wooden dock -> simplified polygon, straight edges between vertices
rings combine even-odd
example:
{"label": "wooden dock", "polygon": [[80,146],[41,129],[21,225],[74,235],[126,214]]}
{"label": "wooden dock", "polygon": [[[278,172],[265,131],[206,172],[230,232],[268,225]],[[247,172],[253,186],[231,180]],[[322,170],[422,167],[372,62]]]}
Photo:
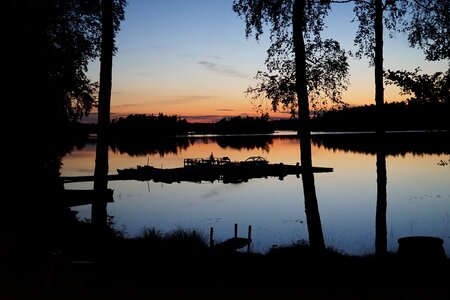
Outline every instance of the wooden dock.
{"label": "wooden dock", "polygon": [[215,244],[213,236],[213,227],[210,228],[210,248],[215,251],[224,252],[235,252],[240,249],[247,247],[247,252],[250,252],[250,248],[252,240],[251,237],[251,225],[249,225],[247,238],[242,237],[238,237],[238,224],[234,224],[234,236],[231,238],[217,244]]}

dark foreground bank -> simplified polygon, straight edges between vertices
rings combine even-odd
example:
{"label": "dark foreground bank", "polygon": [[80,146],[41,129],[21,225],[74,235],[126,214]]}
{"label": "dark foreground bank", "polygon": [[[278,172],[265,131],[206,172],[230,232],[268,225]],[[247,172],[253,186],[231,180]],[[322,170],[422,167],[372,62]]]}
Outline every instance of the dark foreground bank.
{"label": "dark foreground bank", "polygon": [[3,263],[0,294],[0,299],[450,299],[450,260],[431,257],[418,259],[402,257],[395,253],[388,254],[384,258],[347,256],[330,250],[318,253],[304,243],[282,248],[275,248],[265,254],[239,252],[223,252],[207,247],[202,241],[166,241],[150,239],[119,239],[112,241],[97,241],[97,245],[78,244],[60,251],[48,253],[45,260],[16,257]]}

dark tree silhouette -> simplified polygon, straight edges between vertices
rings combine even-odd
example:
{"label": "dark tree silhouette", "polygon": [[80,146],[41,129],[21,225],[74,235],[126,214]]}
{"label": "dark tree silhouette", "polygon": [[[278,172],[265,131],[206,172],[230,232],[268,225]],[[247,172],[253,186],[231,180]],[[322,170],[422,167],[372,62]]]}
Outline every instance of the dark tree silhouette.
{"label": "dark tree silhouette", "polygon": [[101,28],[99,22],[100,13],[97,1],[64,1],[60,0],[44,1],[7,1],[11,31],[8,30],[8,61],[12,64],[10,76],[13,91],[12,100],[22,112],[26,112],[27,130],[32,130],[31,124],[54,133],[56,128],[61,129],[60,124],[68,121],[77,120],[89,113],[95,104],[96,98],[97,84],[89,80],[85,73],[90,61],[98,57]]}
{"label": "dark tree silhouette", "polygon": [[157,115],[135,114],[128,115],[127,117],[121,117],[117,119],[113,119],[111,123],[111,135],[116,138],[133,141],[135,142],[150,138],[165,136],[173,136],[185,134],[189,133],[190,126],[186,119],[182,119],[176,115],[172,115],[170,116],[160,113]]}
{"label": "dark tree silhouette", "polygon": [[94,190],[97,196],[92,206],[92,222],[98,230],[107,225],[107,200],[108,173],[109,169],[108,160],[108,144],[110,121],[110,109],[112,82],[112,65],[115,48],[114,44],[115,32],[114,12],[119,9],[122,13],[120,16],[123,16],[123,9],[126,2],[122,0],[117,3],[113,0],[102,0],[101,4],[102,20],[101,18],[102,28],[101,50],[100,63],[100,85],[98,111],[98,126],[96,152],[94,176]]}
{"label": "dark tree silhouette", "polygon": [[[246,25],[246,38],[250,37],[254,33],[257,40],[263,32],[263,23],[271,24],[270,35],[271,45],[267,51],[266,66],[268,71],[257,71],[255,78],[260,82],[255,86],[251,86],[246,90],[246,94],[251,95],[256,110],[264,112],[264,102],[267,98],[271,103],[270,107],[274,111],[283,110],[288,111],[295,118],[299,112],[300,101],[305,101],[314,110],[319,110],[330,105],[337,107],[342,107],[346,105],[341,99],[341,92],[346,89],[347,83],[348,67],[347,58],[344,51],[340,48],[339,43],[331,39],[322,40],[320,33],[324,26],[324,19],[328,12],[329,4],[335,1],[267,1],[261,0],[259,1],[235,1],[232,9],[245,19]],[[307,98],[301,100],[296,90],[296,83],[298,78],[295,57],[300,52],[299,47],[295,48],[293,20],[294,14],[293,6],[295,2],[304,7],[304,11],[300,12],[302,20],[299,24],[301,25],[303,44],[302,51],[306,59],[303,68],[305,84],[308,94]]]}
{"label": "dark tree silhouette", "polygon": [[[4,69],[6,76],[4,86],[9,90],[5,110],[14,121],[6,132],[10,141],[16,145],[12,155],[22,156],[17,162],[28,156],[22,168],[18,166],[17,170],[36,170],[37,174],[47,164],[40,159],[53,151],[58,141],[65,140],[73,126],[73,122],[90,113],[96,103],[96,95],[98,84],[89,80],[86,75],[88,64],[99,56],[101,34],[100,15],[100,1],[53,0],[49,1],[32,0],[28,1],[18,1],[8,0],[4,3],[8,16],[8,30],[5,30],[4,40],[5,60]],[[40,147],[34,151],[37,157],[28,154],[29,143],[39,143]],[[114,15],[115,25],[124,13],[119,8]]]}
{"label": "dark tree silhouette", "polygon": [[[354,43],[359,46],[359,50],[355,54],[358,59],[366,55],[370,60],[370,64],[374,65],[375,73],[375,93],[376,115],[375,122],[377,146],[376,162],[377,182],[377,191],[375,235],[375,255],[382,256],[387,253],[387,233],[386,220],[387,198],[387,178],[385,148],[384,141],[385,137],[384,116],[384,97],[383,74],[383,33],[385,24],[390,28],[395,27],[397,19],[404,13],[404,9],[399,9],[394,1],[389,1],[376,0],[372,1],[355,1],[354,11],[359,22],[359,26]],[[385,11],[389,12],[391,17],[383,20]]]}
{"label": "dark tree silhouette", "polygon": [[[388,30],[399,30],[407,34],[411,46],[417,46],[423,49],[428,60],[450,59],[449,45],[450,35],[448,34],[450,30],[450,5],[448,1],[430,0],[399,1],[381,0],[368,1],[362,0],[356,0],[354,9],[356,18],[359,22],[359,26],[354,42],[359,48],[355,55],[358,58],[365,56],[370,59],[370,64],[374,66],[375,70],[375,101],[378,111],[377,132],[383,132],[383,107],[384,103],[383,68],[383,34],[385,26]],[[405,80],[407,75],[412,76],[412,72],[408,74],[401,71],[387,73],[393,78],[394,76],[399,84],[401,79],[404,84],[408,84]]]}
{"label": "dark tree silhouette", "polygon": [[413,1],[408,1],[410,13],[410,18],[406,20],[404,30],[408,35],[408,40],[411,46],[423,49],[427,60],[434,61],[445,59],[450,59],[450,1],[434,0],[415,0]]}
{"label": "dark tree silhouette", "polygon": [[[354,10],[359,26],[354,43],[360,47],[355,54],[360,59],[363,55],[368,57],[375,70],[376,131],[380,149],[377,153],[377,193],[376,232],[375,251],[376,255],[385,255],[387,251],[387,237],[386,218],[387,198],[386,187],[387,181],[385,151],[384,97],[383,74],[383,34],[385,26],[388,30],[399,29],[409,34],[409,41],[412,46],[418,45],[424,49],[429,60],[448,56],[448,38],[449,18],[447,1],[390,1],[375,0],[371,1],[356,0]],[[438,44],[442,42],[444,50]],[[438,13],[444,13],[443,17]],[[408,14],[407,18],[402,17]]]}
{"label": "dark tree silhouette", "polygon": [[[45,261],[50,250],[58,249],[65,234],[66,225],[74,216],[65,206],[62,192],[64,186],[59,177],[62,157],[71,147],[71,135],[74,122],[89,112],[95,106],[97,85],[86,77],[87,67],[90,61],[98,56],[100,28],[98,20],[100,15],[98,1],[53,0],[47,1],[36,0],[22,1],[7,0],[3,4],[3,11],[7,16],[2,37],[2,47],[5,51],[3,85],[5,89],[5,105],[4,110],[8,124],[3,126],[9,163],[6,172],[8,178],[6,184],[10,193],[17,196],[6,201],[11,208],[4,208],[9,213],[6,217],[8,230],[14,231],[4,243],[12,248],[11,261],[23,261],[23,268],[27,269],[37,262]],[[25,274],[20,266],[16,274]]]}
{"label": "dark tree silhouette", "polygon": [[389,84],[394,84],[400,87],[402,95],[412,95],[407,100],[408,103],[424,104],[433,104],[448,103],[450,100],[450,69],[445,72],[436,72],[433,74],[420,74],[421,70],[420,68],[416,68],[413,73],[405,70],[393,71],[389,70],[385,73],[386,83]]}
{"label": "dark tree silhouette", "polygon": [[[446,128],[450,134],[450,123],[445,121],[450,114],[450,68],[445,72],[437,72],[433,74],[418,74],[421,70],[420,68],[416,68],[414,72],[409,72],[404,70],[394,71],[388,70],[385,75],[387,84],[394,84],[400,87],[403,95],[411,95],[413,96],[407,99],[409,105],[422,106],[433,106],[438,107],[442,106],[446,113],[443,117],[443,122],[447,123]],[[424,119],[427,116],[422,116],[418,119]],[[436,113],[434,116],[439,117]]]}
{"label": "dark tree silhouette", "polygon": [[[323,20],[330,7],[330,1],[315,1],[299,0],[283,1],[261,0],[257,1],[243,0],[236,0],[233,4],[233,10],[245,19],[246,29],[245,33],[248,38],[254,31],[256,40],[263,32],[264,24],[269,24],[271,43],[266,61],[268,72],[258,72],[256,78],[262,81],[257,87],[248,89],[247,93],[253,93],[258,97],[264,94],[272,103],[272,107],[275,112],[280,104],[283,109],[288,109],[292,115],[298,114],[300,122],[299,128],[301,157],[301,163],[305,170],[312,170],[312,162],[310,132],[310,101],[316,104],[318,99],[323,99],[324,95],[336,103],[341,103],[340,91],[345,88],[348,66],[345,54],[340,48],[338,43],[332,40],[321,40],[320,33],[324,26]],[[307,218],[310,245],[317,250],[324,250],[325,246],[314,185],[314,175],[307,172],[302,177],[305,196],[305,207]]]}
{"label": "dark tree silhouette", "polygon": [[[412,101],[391,102],[384,105],[384,122],[386,130],[394,131],[415,130],[443,130],[448,128],[448,115],[447,108],[445,103],[422,103],[411,99]],[[375,131],[376,108],[374,104],[360,106],[350,107],[340,110],[332,110],[324,112],[311,120],[313,131]]]}
{"label": "dark tree silhouette", "polygon": [[359,22],[359,25],[354,42],[359,47],[357,52],[354,54],[356,58],[368,57],[370,61],[370,65],[374,66],[375,74],[375,102],[378,114],[376,123],[377,133],[382,133],[385,131],[383,121],[384,90],[383,81],[383,42],[384,26],[389,30],[393,30],[397,28],[397,24],[406,13],[406,6],[407,2],[403,1],[376,0],[370,1],[356,0],[354,10],[356,18]]}

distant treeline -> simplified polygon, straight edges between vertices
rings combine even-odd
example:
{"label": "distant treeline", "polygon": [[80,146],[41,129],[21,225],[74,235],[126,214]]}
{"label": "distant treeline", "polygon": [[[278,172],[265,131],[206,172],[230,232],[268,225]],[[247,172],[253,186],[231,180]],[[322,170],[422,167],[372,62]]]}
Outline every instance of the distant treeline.
{"label": "distant treeline", "polygon": [[[132,114],[127,116],[112,120],[110,130],[112,138],[117,138],[132,139],[159,136],[166,136],[185,135],[194,133],[199,134],[228,134],[273,133],[273,128],[267,114],[260,117],[253,117],[249,116],[243,117],[239,116],[230,118],[225,118],[213,123],[189,123],[187,120],[175,115],[169,116],[161,113],[157,115],[137,114]],[[84,124],[92,134],[96,132],[96,124]]]}
{"label": "distant treeline", "polygon": [[[384,116],[383,120],[386,130],[393,131],[416,130],[449,130],[449,125],[448,118],[450,114],[450,108],[449,104],[443,103],[433,103],[393,102],[384,105]],[[375,104],[326,111],[319,113],[311,119],[311,131],[375,131],[377,119]],[[271,128],[275,130],[298,130],[298,119],[290,119],[288,120],[277,120],[271,121]]]}
{"label": "distant treeline", "polygon": [[[186,120],[175,115],[169,116],[161,113],[157,115],[135,114],[112,120],[111,125],[111,134],[113,138],[123,138],[129,140],[159,136],[166,136],[185,135],[193,133],[198,134],[257,134],[272,133],[278,130],[299,130],[298,119],[270,119],[267,114],[260,117],[239,117],[225,118],[213,123],[191,123]],[[448,130],[449,105],[442,103],[429,103],[423,104],[399,102],[385,104],[384,122],[386,130]],[[376,108],[374,104],[355,107],[350,107],[338,110],[325,111],[313,117],[311,121],[311,131],[374,131],[376,123]],[[96,124],[85,124],[85,129],[92,133],[96,132]]]}
{"label": "distant treeline", "polygon": [[[392,102],[384,105],[384,116],[383,120],[386,130],[438,130],[449,129],[449,125],[448,118],[450,114],[450,108],[448,103],[434,103]],[[366,105],[325,112],[312,120],[312,131],[374,131],[376,123],[376,109],[375,105]]]}

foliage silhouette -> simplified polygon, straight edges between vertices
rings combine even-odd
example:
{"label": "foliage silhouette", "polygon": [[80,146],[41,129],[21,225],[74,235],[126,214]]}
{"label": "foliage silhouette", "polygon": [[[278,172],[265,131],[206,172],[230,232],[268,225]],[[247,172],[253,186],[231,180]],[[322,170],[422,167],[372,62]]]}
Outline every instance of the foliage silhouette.
{"label": "foliage silhouette", "polygon": [[[300,156],[301,165],[307,169],[312,168],[312,161],[310,137],[310,102],[317,103],[317,99],[329,99],[334,103],[341,103],[341,92],[346,86],[346,77],[348,70],[347,58],[337,42],[331,39],[322,40],[320,34],[324,26],[324,18],[330,8],[330,1],[305,1],[301,0],[285,1],[263,1],[235,0],[233,4],[233,10],[240,16],[244,18],[246,27],[245,34],[248,38],[253,32],[257,40],[265,29],[264,25],[268,25],[272,44],[268,50],[268,57],[265,62],[269,73],[257,73],[257,78],[262,80],[261,84],[255,88],[249,88],[248,92],[255,93],[257,98],[263,94],[272,102],[272,109],[276,110],[279,105],[286,109],[293,115],[298,114],[301,155]],[[305,194],[305,205],[308,209],[308,229],[311,245],[317,249],[324,249],[325,246],[315,191]],[[304,183],[304,187],[314,186],[314,178],[312,173],[310,184]]]}
{"label": "foliage silhouette", "polygon": [[250,116],[243,117],[239,116],[230,118],[228,119],[224,118],[215,123],[213,127],[214,132],[218,134],[231,134],[262,133],[273,133],[273,131],[270,127],[269,122],[269,118],[268,114],[265,114],[260,117],[248,117]]}
{"label": "foliage silhouette", "polygon": [[[256,86],[247,88],[246,94],[251,95],[256,110],[262,112],[266,109],[265,99],[269,100],[271,110],[276,111],[280,110],[289,112],[292,116],[309,113],[300,107],[300,102],[304,101],[307,109],[309,102],[315,111],[328,105],[345,106],[341,99],[341,92],[346,89],[347,83],[348,68],[347,57],[337,41],[330,39],[323,40],[319,34],[325,26],[323,21],[330,8],[330,1],[267,1],[261,0],[257,1],[237,0],[233,3],[233,10],[244,19],[246,27],[245,34],[248,39],[253,33],[257,41],[264,31],[269,31],[271,44],[267,52],[265,63],[268,71],[257,71],[255,78],[259,82]],[[305,94],[299,95],[297,88],[298,84],[305,86]],[[301,44],[296,43],[297,37]]]}
{"label": "foliage silhouette", "polygon": [[[448,126],[447,117],[446,104],[442,103],[419,103],[414,100],[409,102],[396,102],[384,104],[384,118],[383,120],[386,130],[398,131],[413,130],[445,130]],[[374,104],[361,106],[345,108],[341,110],[330,110],[318,115],[312,119],[312,130],[317,131],[376,131],[376,108]]]}
{"label": "foliage silhouette", "polygon": [[418,74],[421,70],[420,68],[416,68],[413,72],[403,71],[394,71],[388,70],[385,75],[387,84],[395,84],[400,87],[403,95],[412,95],[412,97],[406,100],[409,103],[425,104],[432,103],[448,103],[450,98],[450,70],[444,73],[442,72],[437,72],[431,75],[427,74]]}
{"label": "foliage silhouette", "polygon": [[[357,0],[355,1],[354,11],[359,24],[354,43],[359,47],[354,56],[358,58],[365,56],[369,58],[370,64],[374,66],[375,76],[375,128],[377,134],[376,139],[378,141],[377,154],[377,198],[376,221],[376,235],[375,242],[376,254],[381,256],[386,255],[387,239],[386,216],[387,199],[386,186],[387,182],[385,153],[384,153],[386,145],[385,140],[386,125],[384,121],[385,117],[383,76],[384,72],[383,61],[384,51],[383,47],[384,33],[384,29],[395,30],[398,28],[398,23],[403,23],[403,30],[411,32],[409,38],[412,45],[418,44],[426,49],[430,50],[428,42],[431,39],[436,39],[440,35],[434,35],[433,26],[430,31],[423,29],[422,24],[417,23],[417,20],[436,22],[448,27],[448,22],[443,18],[438,17],[434,12],[430,14],[430,10],[436,7],[438,1],[428,1],[426,6],[418,1],[389,1],[377,0],[371,1]],[[418,29],[415,33],[410,30]]]}
{"label": "foliage silhouette", "polygon": [[450,13],[450,4],[448,1],[432,0],[423,1],[419,0],[415,0],[408,3],[411,14],[411,18],[405,22],[403,31],[407,33],[409,42],[411,46],[421,48],[424,52],[428,61],[435,61],[445,59],[450,59],[450,38],[448,33],[450,32],[450,23],[448,20]]}
{"label": "foliage silhouette", "polygon": [[[41,126],[47,124],[48,130],[54,131],[54,127],[61,122],[77,120],[89,113],[96,104],[97,83],[90,81],[86,75],[88,64],[100,56],[101,24],[100,0],[92,1],[55,1],[7,1],[8,12],[11,22],[8,32],[7,40],[8,70],[10,76],[8,80],[9,87],[17,92],[11,102],[18,112],[24,113],[26,123]],[[119,22],[124,16],[124,0],[117,0],[114,15],[114,31],[118,30]]]}

